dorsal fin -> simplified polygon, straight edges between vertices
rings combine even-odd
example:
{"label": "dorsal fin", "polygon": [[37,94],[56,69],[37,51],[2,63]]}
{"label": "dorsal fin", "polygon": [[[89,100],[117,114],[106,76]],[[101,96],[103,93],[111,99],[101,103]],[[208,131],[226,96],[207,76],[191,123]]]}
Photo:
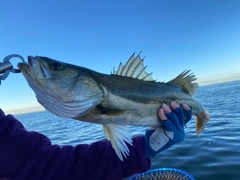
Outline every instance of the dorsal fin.
{"label": "dorsal fin", "polygon": [[197,93],[198,89],[198,85],[199,84],[192,82],[196,80],[196,78],[194,74],[189,72],[191,71],[189,70],[185,70],[174,79],[168,82],[168,83],[173,84],[175,84],[181,86],[186,93],[192,96],[193,95]]}
{"label": "dorsal fin", "polygon": [[121,62],[116,72],[114,68],[112,74],[115,75],[128,77],[137,79],[147,81],[154,81],[152,77],[152,73],[147,73],[145,70],[147,66],[144,66],[143,63],[143,59],[140,58],[140,52],[135,58],[135,52],[129,59],[125,65],[121,65],[123,64]]}

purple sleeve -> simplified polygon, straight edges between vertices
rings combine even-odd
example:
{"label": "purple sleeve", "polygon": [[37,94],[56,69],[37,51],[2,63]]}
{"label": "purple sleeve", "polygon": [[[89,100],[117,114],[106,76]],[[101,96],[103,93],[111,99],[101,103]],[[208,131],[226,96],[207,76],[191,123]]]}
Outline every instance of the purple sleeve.
{"label": "purple sleeve", "polygon": [[26,131],[23,125],[11,115],[5,116],[3,112],[0,109],[0,179],[4,178],[15,179],[33,179],[35,180],[42,179],[46,180],[51,179],[114,179],[123,179],[137,173],[143,172],[149,169],[151,165],[150,160],[146,158],[144,144],[144,136],[137,136],[133,138],[133,146],[129,146],[130,154],[123,162],[118,158],[109,141],[105,140],[96,142],[89,145],[87,144],[83,144],[75,146],[65,146],[61,147],[58,145],[52,145],[50,140],[45,136],[39,133]]}

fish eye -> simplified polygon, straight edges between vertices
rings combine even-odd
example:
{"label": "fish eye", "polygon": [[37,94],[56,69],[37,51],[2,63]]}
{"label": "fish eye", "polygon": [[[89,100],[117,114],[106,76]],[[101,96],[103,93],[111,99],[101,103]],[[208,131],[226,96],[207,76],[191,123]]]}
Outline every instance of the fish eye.
{"label": "fish eye", "polygon": [[63,67],[61,63],[57,62],[51,62],[49,66],[51,70],[56,71],[58,71],[62,69]]}

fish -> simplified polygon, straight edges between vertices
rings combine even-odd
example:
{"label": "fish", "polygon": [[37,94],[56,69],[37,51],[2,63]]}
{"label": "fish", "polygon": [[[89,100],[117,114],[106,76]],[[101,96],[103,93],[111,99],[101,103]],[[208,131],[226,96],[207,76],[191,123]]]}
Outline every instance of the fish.
{"label": "fish", "polygon": [[73,119],[93,123],[102,124],[106,138],[111,141],[112,146],[119,158],[123,161],[130,154],[128,145],[132,145],[132,136],[129,125],[134,126],[161,127],[162,124],[157,115],[157,111],[163,103],[168,104],[172,101],[179,103],[185,103],[191,106],[193,115],[196,117],[196,132],[198,136],[203,129],[210,118],[210,115],[207,110],[198,100],[193,97],[197,92],[198,86],[195,75],[190,70],[186,70],[181,73],[175,78],[167,82],[160,82],[152,79],[152,73],[147,73],[144,64],[144,58],[140,58],[140,52],[136,57],[134,53],[123,66],[122,62],[117,69],[113,68],[113,71],[109,74],[102,73],[83,67],[40,56],[28,56],[28,62],[19,63],[18,67],[34,92],[37,100],[44,108],[59,117]]}

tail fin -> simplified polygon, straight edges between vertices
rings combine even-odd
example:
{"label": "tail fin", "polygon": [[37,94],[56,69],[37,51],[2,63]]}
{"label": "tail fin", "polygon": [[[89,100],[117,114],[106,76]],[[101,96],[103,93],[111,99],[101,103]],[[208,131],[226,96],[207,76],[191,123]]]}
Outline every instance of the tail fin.
{"label": "tail fin", "polygon": [[205,125],[208,121],[210,118],[210,114],[208,112],[204,107],[203,110],[201,114],[199,115],[201,116],[196,116],[196,131],[197,135],[200,135],[201,131],[204,129]]}

